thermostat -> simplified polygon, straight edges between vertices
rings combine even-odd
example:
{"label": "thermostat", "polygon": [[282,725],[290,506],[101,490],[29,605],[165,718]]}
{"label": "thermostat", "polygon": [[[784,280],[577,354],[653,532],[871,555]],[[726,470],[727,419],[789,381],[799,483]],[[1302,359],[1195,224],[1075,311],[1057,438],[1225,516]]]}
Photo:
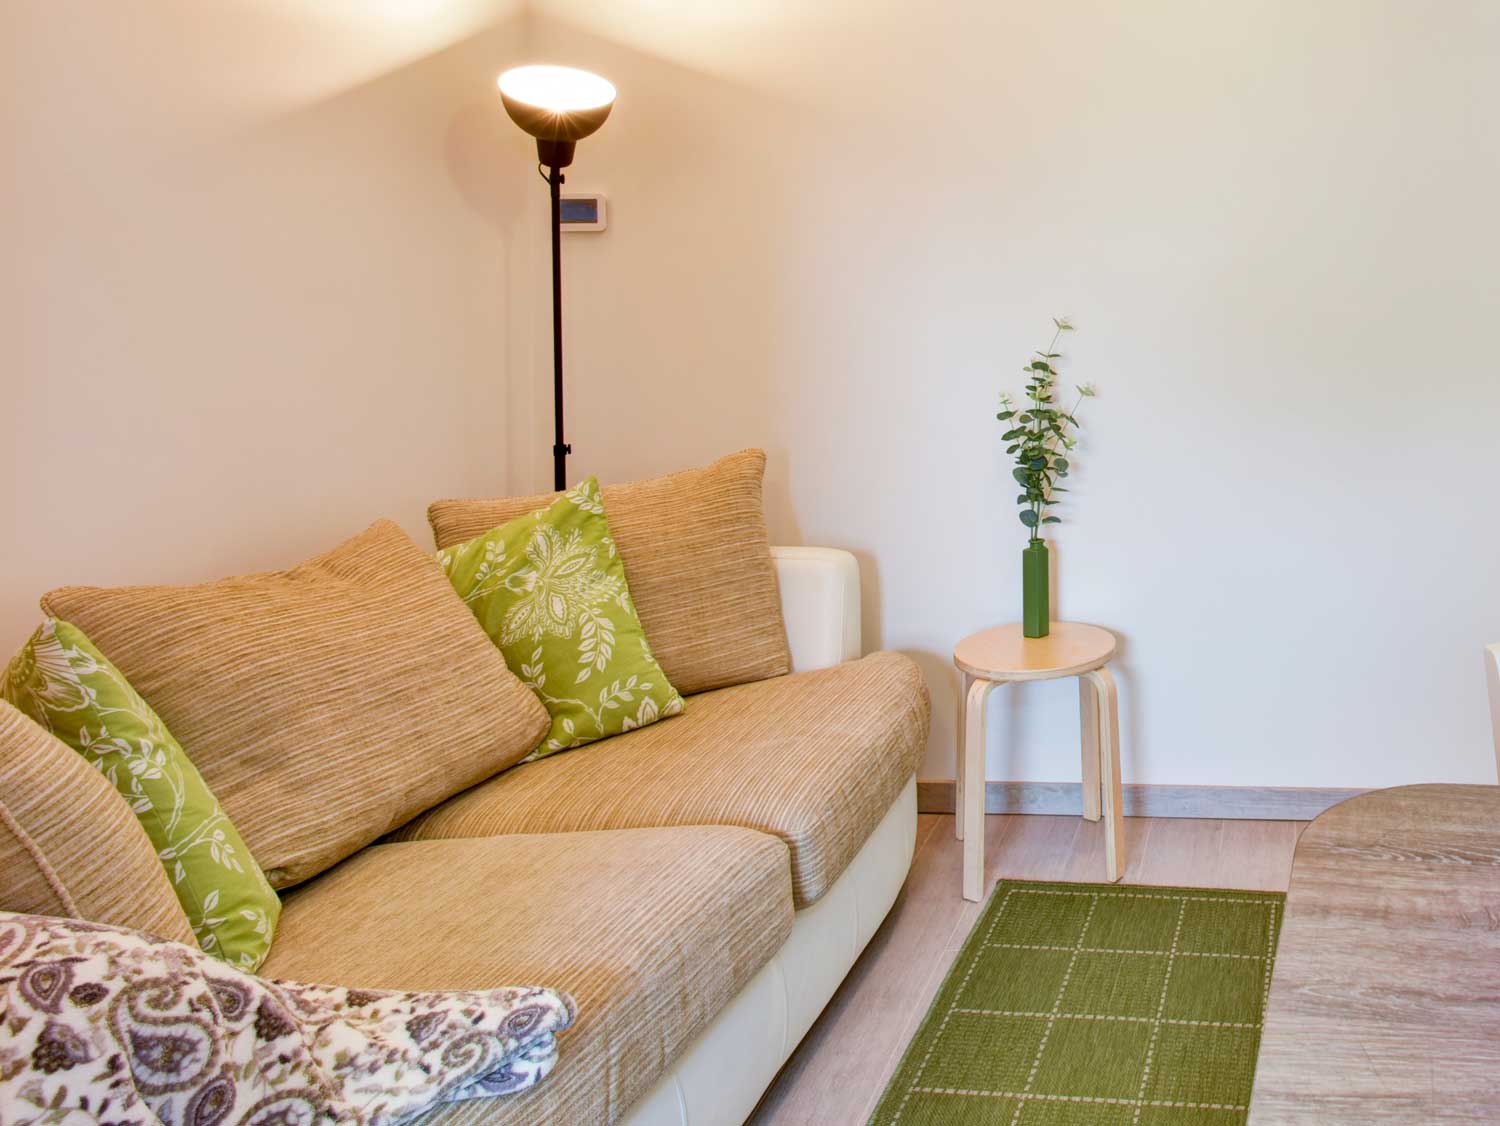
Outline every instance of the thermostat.
{"label": "thermostat", "polygon": [[606,200],[601,194],[565,194],[560,197],[560,226],[563,231],[604,231],[607,225]]}

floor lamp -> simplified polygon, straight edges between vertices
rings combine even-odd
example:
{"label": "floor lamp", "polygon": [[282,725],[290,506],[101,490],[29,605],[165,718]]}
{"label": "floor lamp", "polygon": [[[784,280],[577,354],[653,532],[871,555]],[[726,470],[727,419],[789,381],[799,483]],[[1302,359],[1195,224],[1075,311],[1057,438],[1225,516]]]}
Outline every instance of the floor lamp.
{"label": "floor lamp", "polygon": [[565,442],[562,349],[560,235],[560,190],[564,180],[561,170],[572,163],[576,142],[596,131],[608,117],[616,97],[615,87],[603,78],[586,71],[561,66],[533,65],[506,70],[498,79],[500,94],[509,117],[536,140],[540,171],[550,187],[551,229],[554,384],[554,489],[566,489],[566,458],[572,447]]}

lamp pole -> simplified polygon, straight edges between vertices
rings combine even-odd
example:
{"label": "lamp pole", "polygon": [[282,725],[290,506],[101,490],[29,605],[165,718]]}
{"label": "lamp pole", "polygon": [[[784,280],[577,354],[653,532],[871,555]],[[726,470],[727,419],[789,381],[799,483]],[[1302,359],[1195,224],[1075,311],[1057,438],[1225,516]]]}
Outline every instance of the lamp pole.
{"label": "lamp pole", "polygon": [[566,459],[572,448],[565,440],[562,323],[561,251],[560,232],[560,189],[564,179],[560,167],[552,166],[547,177],[549,186],[551,218],[552,304],[553,378],[554,404],[554,443],[553,447],[554,489],[561,492],[566,488]]}

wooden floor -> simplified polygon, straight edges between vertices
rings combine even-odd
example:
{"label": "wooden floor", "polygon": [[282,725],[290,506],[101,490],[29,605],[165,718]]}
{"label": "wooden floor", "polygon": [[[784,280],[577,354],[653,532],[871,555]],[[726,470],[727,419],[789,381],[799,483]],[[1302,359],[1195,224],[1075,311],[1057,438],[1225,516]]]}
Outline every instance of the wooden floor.
{"label": "wooden floor", "polygon": [[[905,889],[851,973],[766,1094],[751,1121],[756,1126],[854,1126],[866,1121],[979,913],[983,904],[964,901],[960,893],[962,858],[951,815],[919,815],[915,858]],[[1305,822],[1126,818],[1128,864],[1123,883],[1286,891],[1294,845]],[[1103,825],[1078,818],[1031,815],[986,817],[987,893],[998,878],[1098,882],[1104,879]]]}

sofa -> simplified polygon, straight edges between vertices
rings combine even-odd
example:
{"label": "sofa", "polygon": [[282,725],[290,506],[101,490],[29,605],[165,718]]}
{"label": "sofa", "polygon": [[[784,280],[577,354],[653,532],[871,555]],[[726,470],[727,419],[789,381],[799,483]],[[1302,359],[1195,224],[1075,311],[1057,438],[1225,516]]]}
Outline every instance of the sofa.
{"label": "sofa", "polygon": [[[376,839],[300,870],[280,870],[281,916],[262,976],[370,989],[474,989],[519,983],[568,991],[579,1009],[552,1076],[521,1095],[443,1106],[424,1122],[703,1124],[743,1122],[894,904],[912,860],[916,822],[915,772],[928,732],[930,705],[920,672],[895,652],[861,656],[859,574],[849,553],[810,546],[769,549],[791,671],[688,694],[683,715],[480,777],[454,774],[445,788],[431,782],[441,746],[400,763],[371,763],[369,803],[381,809]],[[147,868],[126,863],[142,844],[124,801],[71,751],[11,709],[0,720],[0,909],[65,914],[181,937],[181,928]],[[284,769],[277,812],[257,809],[253,793],[221,770],[202,768],[259,858],[275,846],[302,863],[301,838],[323,840],[341,824],[318,794],[317,763],[260,763],[259,775]],[[439,694],[360,683],[400,716],[432,711]],[[279,675],[275,646],[232,657],[262,691]],[[379,646],[364,638],[336,650],[364,656],[363,677],[385,675]],[[159,676],[141,691],[154,703],[192,694]],[[181,629],[159,633],[148,646],[158,657],[181,639]],[[107,638],[118,623],[106,606],[87,626]]]}

